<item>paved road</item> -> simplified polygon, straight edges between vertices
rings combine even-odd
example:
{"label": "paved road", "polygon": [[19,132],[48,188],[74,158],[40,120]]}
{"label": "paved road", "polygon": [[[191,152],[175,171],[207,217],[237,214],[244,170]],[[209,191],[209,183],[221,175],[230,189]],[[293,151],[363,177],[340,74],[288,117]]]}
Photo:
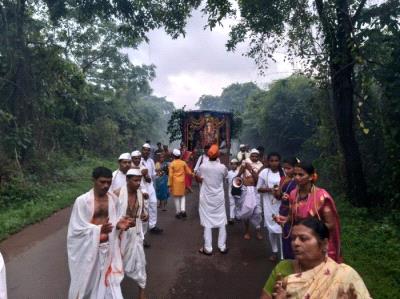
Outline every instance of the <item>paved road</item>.
{"label": "paved road", "polygon": [[[184,220],[178,220],[174,218],[174,209],[172,201],[168,202],[168,212],[159,211],[159,226],[165,229],[164,235],[150,235],[151,248],[146,249],[148,280],[147,293],[149,298],[217,298],[257,298],[264,283],[274,264],[268,261],[269,247],[265,240],[259,241],[254,238],[249,241],[242,240],[242,226],[239,222],[232,226],[228,226],[228,244],[230,251],[226,256],[216,253],[210,257],[201,255],[197,252],[202,244],[202,229],[199,224],[198,207],[198,193],[195,188],[195,192],[187,197],[188,218]],[[0,250],[3,254],[6,261],[8,289],[10,299],[48,299],[66,298],[69,284],[69,275],[67,265],[66,242],[67,225],[71,211],[68,207],[42,222],[31,226],[7,239],[0,244]],[[122,285],[125,298],[136,298],[137,290],[133,281],[126,279]],[[214,244],[216,244],[216,232],[214,232]]]}

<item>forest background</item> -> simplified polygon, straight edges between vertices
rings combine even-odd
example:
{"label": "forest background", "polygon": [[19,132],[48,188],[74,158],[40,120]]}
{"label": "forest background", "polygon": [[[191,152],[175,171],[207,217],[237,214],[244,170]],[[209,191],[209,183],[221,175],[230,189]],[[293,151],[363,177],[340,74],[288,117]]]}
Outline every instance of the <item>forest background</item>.
{"label": "forest background", "polygon": [[[192,9],[200,6],[202,1],[145,1],[117,1],[117,6],[110,1],[17,1],[0,1],[0,234],[1,238],[49,215],[56,210],[71,204],[76,196],[88,187],[91,167],[100,164],[115,167],[115,157],[140,145],[147,139],[167,143],[166,127],[176,108],[167,99],[154,96],[149,83],[157,75],[154,65],[133,66],[120,49],[127,47],[135,48],[144,41],[149,30],[162,27],[174,37],[184,33],[184,25]],[[365,0],[347,2],[347,12],[353,15],[350,33],[345,39],[351,66],[352,100],[350,110],[352,126],[348,128],[355,137],[362,164],[361,175],[366,183],[362,199],[348,193],[348,163],[339,132],[335,84],[330,67],[342,58],[330,56],[330,41],[324,40],[330,30],[337,30],[339,39],[343,30],[340,15],[343,1],[332,1],[330,5],[318,0],[309,8],[310,1],[270,1],[268,7],[262,0],[238,2],[236,14],[241,16],[240,22],[233,28],[228,48],[233,51],[238,42],[249,40],[250,49],[248,55],[257,61],[261,71],[266,65],[266,58],[275,50],[285,46],[297,51],[288,52],[288,60],[292,55],[303,59],[305,70],[261,89],[252,82],[227,86],[220,96],[203,95],[198,101],[197,108],[233,111],[239,128],[238,137],[241,142],[264,146],[267,151],[278,151],[285,157],[293,156],[314,161],[320,177],[319,184],[335,195],[342,221],[344,254],[347,261],[361,273],[375,298],[395,298],[399,293],[400,262],[399,258],[400,194],[398,187],[400,176],[400,59],[399,2],[393,0],[367,5]],[[222,18],[235,15],[229,1],[208,1],[202,6],[212,29]],[[288,27],[287,44],[279,44]],[[273,37],[277,44],[267,43]]]}

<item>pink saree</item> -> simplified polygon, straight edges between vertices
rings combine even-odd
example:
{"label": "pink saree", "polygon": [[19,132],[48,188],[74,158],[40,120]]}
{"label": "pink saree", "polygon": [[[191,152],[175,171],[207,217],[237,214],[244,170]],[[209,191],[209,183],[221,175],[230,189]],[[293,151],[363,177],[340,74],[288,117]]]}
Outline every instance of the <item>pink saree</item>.
{"label": "pink saree", "polygon": [[289,200],[290,204],[291,217],[295,221],[311,217],[316,217],[320,220],[324,221],[322,212],[324,207],[328,206],[334,214],[335,223],[333,228],[330,229],[330,234],[328,248],[328,256],[338,263],[344,262],[341,255],[340,238],[340,225],[339,218],[334,200],[332,198],[326,190],[313,186],[311,191],[306,200],[299,201],[298,196],[298,188],[294,189],[290,194]]}

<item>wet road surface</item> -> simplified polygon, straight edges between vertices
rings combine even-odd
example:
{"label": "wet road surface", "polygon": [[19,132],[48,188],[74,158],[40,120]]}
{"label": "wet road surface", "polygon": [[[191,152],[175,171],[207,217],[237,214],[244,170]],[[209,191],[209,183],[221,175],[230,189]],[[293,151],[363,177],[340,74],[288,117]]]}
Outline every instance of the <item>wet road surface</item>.
{"label": "wet road surface", "polygon": [[[168,211],[158,210],[158,226],[164,229],[164,233],[160,235],[147,235],[152,247],[145,250],[146,254],[148,279],[146,291],[149,298],[243,298],[247,299],[258,298],[263,285],[275,264],[268,261],[270,248],[265,239],[261,241],[252,238],[249,242],[243,239],[243,227],[241,223],[227,226],[229,254],[225,255],[220,254],[216,249],[217,231],[213,232],[214,255],[210,256],[205,256],[198,253],[198,249],[202,246],[203,231],[199,221],[198,210],[198,189],[194,187],[194,193],[188,195],[186,201],[188,217],[185,221],[174,218],[174,206],[171,199],[168,203]],[[58,212],[43,222],[30,226],[1,243],[0,248],[6,262],[8,291],[9,299],[50,299],[67,298],[69,283],[69,275],[67,263],[66,242],[67,228],[71,207]],[[131,279],[125,279],[122,284],[124,298],[137,298],[137,287]]]}

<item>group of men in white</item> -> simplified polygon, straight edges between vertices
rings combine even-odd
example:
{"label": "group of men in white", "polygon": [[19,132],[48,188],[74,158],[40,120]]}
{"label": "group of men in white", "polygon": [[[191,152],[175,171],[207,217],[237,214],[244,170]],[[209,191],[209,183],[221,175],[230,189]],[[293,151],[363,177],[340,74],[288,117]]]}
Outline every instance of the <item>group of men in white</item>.
{"label": "group of men in white", "polygon": [[150,144],[144,144],[141,151],[121,154],[119,158],[119,168],[114,172],[104,167],[95,168],[92,173],[93,187],[90,191],[78,197],[74,204],[69,224],[67,240],[68,259],[71,281],[69,292],[69,299],[91,298],[89,299],[123,298],[120,285],[125,275],[131,278],[139,285],[139,298],[145,298],[146,274],[146,262],[144,250],[144,237],[147,232],[162,233],[162,229],[157,227],[157,201],[153,181],[155,177],[155,169],[154,162],[150,157]]}
{"label": "group of men in white", "polygon": [[[156,175],[154,162],[150,156],[151,148],[149,144],[144,144],[141,151],[121,154],[119,158],[119,168],[114,172],[102,166],[93,170],[93,188],[76,199],[72,212],[68,229],[67,245],[68,249],[68,259],[71,281],[69,292],[69,299],[91,298],[89,299],[123,298],[120,285],[125,275],[133,279],[139,287],[139,298],[145,298],[146,274],[146,262],[144,248],[145,235],[148,231],[158,234],[163,232],[157,225],[157,199],[153,183]],[[229,182],[229,223],[233,223],[235,218],[240,219],[245,223],[245,239],[250,239],[250,223],[255,226],[257,239],[261,237],[262,210],[264,214],[264,223],[268,230],[270,242],[274,253],[278,251],[278,244],[282,228],[272,220],[272,215],[279,213],[279,201],[274,200],[270,192],[264,192],[279,184],[280,176],[266,168],[262,170],[264,164],[259,161],[259,152],[255,149],[247,152],[241,148],[237,158],[231,161],[231,171],[219,161],[219,149],[217,145],[211,145],[199,160],[192,174],[200,185],[199,208],[200,222],[204,229],[204,244],[198,252],[209,256],[213,255],[212,238],[212,228],[219,228],[217,247],[220,253],[225,255],[228,251],[226,225],[228,221],[225,205],[224,183]],[[241,181],[239,194],[232,193],[232,182],[239,177]],[[178,155],[174,159],[181,159]]]}

